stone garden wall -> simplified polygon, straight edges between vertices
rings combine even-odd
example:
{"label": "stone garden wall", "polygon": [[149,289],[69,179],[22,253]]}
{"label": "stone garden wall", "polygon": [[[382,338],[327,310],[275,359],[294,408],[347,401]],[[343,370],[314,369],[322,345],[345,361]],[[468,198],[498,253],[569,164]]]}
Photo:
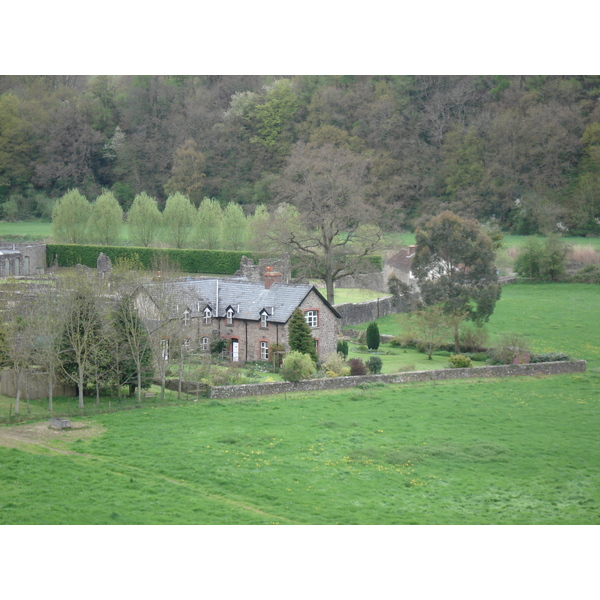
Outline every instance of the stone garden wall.
{"label": "stone garden wall", "polygon": [[487,366],[457,369],[430,370],[388,374],[330,378],[307,380],[296,383],[280,382],[226,386],[215,386],[209,388],[209,397],[216,399],[311,391],[317,391],[352,388],[365,383],[407,383],[437,381],[467,378],[497,378],[519,376],[552,375],[582,372],[586,370],[586,360],[569,361],[520,365],[503,365]]}

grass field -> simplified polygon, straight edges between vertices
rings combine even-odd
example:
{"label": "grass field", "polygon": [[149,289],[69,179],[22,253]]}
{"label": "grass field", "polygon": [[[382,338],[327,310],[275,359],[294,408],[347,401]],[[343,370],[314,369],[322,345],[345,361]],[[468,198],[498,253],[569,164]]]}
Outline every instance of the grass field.
{"label": "grass field", "polygon": [[[600,524],[600,323],[600,286],[576,285],[508,285],[489,326],[491,331],[523,330],[537,350],[563,350],[590,361],[587,373],[551,377],[430,383],[224,401],[200,401],[99,415],[82,420],[83,428],[61,434],[48,430],[45,423],[0,428],[0,524],[144,524],[410,524]],[[381,321],[382,333],[395,326]]]}

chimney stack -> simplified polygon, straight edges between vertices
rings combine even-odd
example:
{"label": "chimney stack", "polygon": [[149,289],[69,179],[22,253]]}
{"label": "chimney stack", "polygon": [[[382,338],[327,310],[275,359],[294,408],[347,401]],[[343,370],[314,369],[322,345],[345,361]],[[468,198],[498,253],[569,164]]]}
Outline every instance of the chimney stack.
{"label": "chimney stack", "polygon": [[265,268],[264,279],[264,283],[265,289],[270,289],[273,283],[282,283],[282,274],[278,272],[274,272],[273,267],[269,266]]}

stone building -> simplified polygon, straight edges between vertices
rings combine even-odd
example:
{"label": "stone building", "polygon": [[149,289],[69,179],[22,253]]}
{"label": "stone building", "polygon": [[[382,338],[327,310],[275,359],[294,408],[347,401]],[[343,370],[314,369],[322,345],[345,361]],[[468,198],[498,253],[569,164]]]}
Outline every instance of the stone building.
{"label": "stone building", "polygon": [[46,245],[42,243],[15,243],[13,244],[0,244],[0,277],[15,276],[26,276],[44,274],[46,265]]}
{"label": "stone building", "polygon": [[[302,310],[311,329],[318,355],[321,359],[336,351],[341,317],[312,284],[289,284],[281,282],[282,274],[267,267],[260,283],[243,278],[201,279],[146,285],[137,292],[134,299],[141,315],[153,328],[164,327],[165,332],[170,329],[164,325],[178,320],[184,340],[184,344],[194,351],[209,352],[211,339],[217,337],[229,340],[229,355],[233,362],[268,360],[273,346],[280,345],[289,350],[289,320],[296,308]],[[165,348],[169,342],[169,336],[165,333]]]}

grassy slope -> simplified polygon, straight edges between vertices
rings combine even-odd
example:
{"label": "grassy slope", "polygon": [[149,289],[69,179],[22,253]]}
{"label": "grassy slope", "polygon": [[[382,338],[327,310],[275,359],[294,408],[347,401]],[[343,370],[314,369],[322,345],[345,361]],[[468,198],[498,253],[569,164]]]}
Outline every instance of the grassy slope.
{"label": "grassy slope", "polygon": [[508,326],[528,334],[537,349],[561,349],[590,360],[588,373],[547,378],[445,382],[255,399],[193,403],[186,406],[137,410],[94,417],[108,429],[101,437],[62,445],[81,454],[66,456],[55,452],[0,448],[0,523],[8,523],[432,523],[436,524],[525,523],[600,524],[600,443],[596,434],[600,425],[599,331],[600,287],[559,285],[539,286],[516,285],[507,287],[489,326],[493,330]]}

